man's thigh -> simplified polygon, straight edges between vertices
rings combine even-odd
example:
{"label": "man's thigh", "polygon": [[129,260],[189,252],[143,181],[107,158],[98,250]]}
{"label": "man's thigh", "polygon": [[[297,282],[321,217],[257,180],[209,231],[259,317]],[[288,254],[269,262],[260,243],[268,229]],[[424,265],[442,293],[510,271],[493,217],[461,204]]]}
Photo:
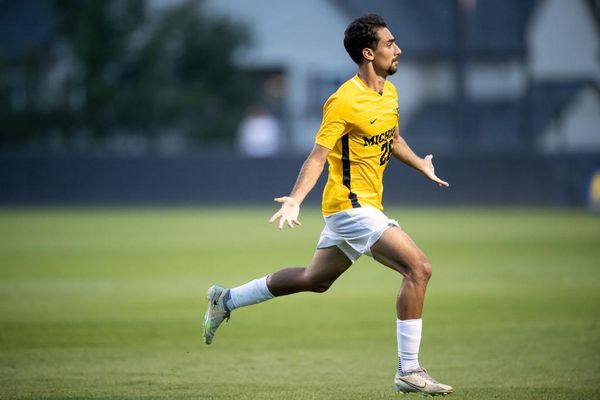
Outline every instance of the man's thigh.
{"label": "man's thigh", "polygon": [[395,270],[403,274],[407,273],[413,266],[428,260],[422,251],[415,243],[408,234],[398,227],[393,226],[384,231],[384,232],[376,243],[371,248],[371,253],[374,259],[386,266]]}

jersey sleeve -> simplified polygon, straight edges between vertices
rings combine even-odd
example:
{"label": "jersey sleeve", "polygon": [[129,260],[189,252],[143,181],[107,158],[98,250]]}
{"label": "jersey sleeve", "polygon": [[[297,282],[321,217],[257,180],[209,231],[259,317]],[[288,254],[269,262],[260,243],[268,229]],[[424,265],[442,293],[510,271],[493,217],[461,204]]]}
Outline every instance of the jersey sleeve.
{"label": "jersey sleeve", "polygon": [[323,119],[319,130],[316,135],[315,142],[318,144],[331,150],[339,139],[348,131],[347,112],[347,105],[342,99],[334,95],[328,99],[323,108]]}

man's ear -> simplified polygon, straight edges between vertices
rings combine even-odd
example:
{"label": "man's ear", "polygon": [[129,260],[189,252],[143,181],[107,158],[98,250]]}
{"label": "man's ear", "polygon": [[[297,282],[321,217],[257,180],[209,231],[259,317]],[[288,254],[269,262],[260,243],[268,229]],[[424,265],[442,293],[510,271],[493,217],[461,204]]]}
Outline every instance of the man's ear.
{"label": "man's ear", "polygon": [[374,50],[370,48],[367,47],[362,50],[363,58],[368,61],[372,61],[374,58]]}

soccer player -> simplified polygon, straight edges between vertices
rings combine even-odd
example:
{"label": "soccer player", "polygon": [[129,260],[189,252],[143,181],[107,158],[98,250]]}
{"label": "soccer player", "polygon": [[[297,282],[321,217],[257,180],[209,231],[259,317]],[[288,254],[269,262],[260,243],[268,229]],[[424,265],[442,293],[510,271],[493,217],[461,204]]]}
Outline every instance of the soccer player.
{"label": "soccer player", "polygon": [[270,218],[271,223],[278,221],[279,230],[287,224],[291,229],[300,224],[298,217],[301,203],[314,186],[328,161],[328,179],[323,193],[322,204],[325,225],[312,260],[307,268],[286,268],[234,288],[228,289],[215,285],[208,289],[208,303],[204,320],[204,336],[206,344],[210,344],[218,327],[235,309],[282,296],[305,291],[322,293],[363,254],[367,254],[382,264],[402,274],[403,278],[396,301],[398,358],[398,368],[394,380],[395,390],[399,392],[421,392],[427,394],[447,394],[453,391],[452,387],[435,381],[420,365],[418,359],[422,328],[421,316],[426,288],[431,274],[431,265],[425,255],[396,221],[387,217],[382,211],[383,173],[392,156],[421,172],[424,176],[440,186],[448,187],[448,183],[435,176],[431,155],[421,158],[414,154],[399,133],[398,122],[398,102],[396,88],[386,78],[396,72],[401,51],[382,17],[372,14],[357,18],[345,30],[344,45],[351,58],[358,66],[358,73],[343,84],[324,104],[322,124],[316,136],[314,147],[302,166],[293,190],[289,195],[275,199],[282,207]]}

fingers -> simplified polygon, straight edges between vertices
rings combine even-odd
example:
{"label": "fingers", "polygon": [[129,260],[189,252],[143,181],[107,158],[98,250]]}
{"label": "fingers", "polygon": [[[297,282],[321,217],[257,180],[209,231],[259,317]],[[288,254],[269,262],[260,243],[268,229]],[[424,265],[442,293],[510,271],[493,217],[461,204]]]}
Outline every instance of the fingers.
{"label": "fingers", "polygon": [[281,208],[269,219],[269,223],[272,223],[279,219],[278,225],[278,229],[283,229],[286,224],[291,228],[293,228],[296,226],[301,226],[301,224],[298,220],[298,206],[296,202],[292,198],[284,196],[284,197],[275,198],[274,201],[282,204]]}
{"label": "fingers", "polygon": [[450,186],[448,182],[442,180],[436,176],[434,172],[435,170],[432,162],[433,156],[434,155],[430,154],[424,157],[425,163],[425,165],[431,170],[426,175],[430,175],[430,179],[436,183],[441,187],[448,187]]}
{"label": "fingers", "polygon": [[441,187],[449,187],[449,183],[439,178],[434,174],[432,173],[429,177],[432,181],[436,183]]}
{"label": "fingers", "polygon": [[[275,213],[273,215],[269,220],[270,225],[272,223],[278,218],[282,217],[283,211],[283,206],[282,204],[282,208]],[[287,199],[287,197],[277,197],[279,198],[274,198],[274,201],[280,203],[285,203]],[[282,229],[282,225],[280,223],[279,228],[280,229]]]}
{"label": "fingers", "polygon": [[299,226],[302,224],[296,219],[282,216],[279,223],[278,227],[280,230],[283,229],[284,225],[287,224],[289,228],[295,228],[295,226]]}
{"label": "fingers", "polygon": [[269,222],[270,224],[274,222],[277,218],[281,216],[281,210],[278,211],[274,214],[273,215],[269,220]]}
{"label": "fingers", "polygon": [[450,186],[449,183],[438,178],[434,181],[441,187],[448,187]]}

